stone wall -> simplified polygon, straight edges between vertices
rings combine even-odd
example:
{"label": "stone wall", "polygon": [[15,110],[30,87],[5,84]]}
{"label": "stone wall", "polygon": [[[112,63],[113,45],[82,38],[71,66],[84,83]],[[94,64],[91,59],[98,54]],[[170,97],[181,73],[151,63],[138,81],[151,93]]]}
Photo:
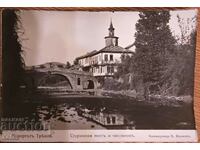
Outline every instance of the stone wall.
{"label": "stone wall", "polygon": [[[29,87],[34,88],[38,88],[36,87],[41,86],[41,83],[50,78],[51,78],[51,75],[55,75],[64,76],[66,79],[67,82],[68,80],[72,88],[72,90],[79,90],[92,89],[96,89],[97,87],[97,82],[96,78],[89,74],[84,74],[86,73],[81,74],[80,71],[78,74],[72,71],[73,72],[66,71],[68,72],[56,71],[47,71],[43,72],[39,71],[35,71],[31,70],[33,71],[27,71],[26,78],[25,76],[24,84],[25,84]],[[42,86],[44,86],[43,84]]]}

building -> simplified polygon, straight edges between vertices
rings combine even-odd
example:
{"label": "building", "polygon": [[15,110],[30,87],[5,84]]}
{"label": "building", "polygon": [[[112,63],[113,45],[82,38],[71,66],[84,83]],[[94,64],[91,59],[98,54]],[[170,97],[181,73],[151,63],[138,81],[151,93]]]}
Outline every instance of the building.
{"label": "building", "polygon": [[112,22],[110,23],[110,27],[108,28],[109,32],[108,36],[105,37],[105,47],[98,51],[93,51],[77,58],[76,59],[81,67],[82,70],[85,71],[92,72],[94,77],[106,77],[113,76],[116,71],[117,71],[117,67],[121,62],[121,56],[124,55],[132,55],[134,52],[125,48],[119,46],[118,43],[118,39],[119,39],[114,33],[114,28]]}

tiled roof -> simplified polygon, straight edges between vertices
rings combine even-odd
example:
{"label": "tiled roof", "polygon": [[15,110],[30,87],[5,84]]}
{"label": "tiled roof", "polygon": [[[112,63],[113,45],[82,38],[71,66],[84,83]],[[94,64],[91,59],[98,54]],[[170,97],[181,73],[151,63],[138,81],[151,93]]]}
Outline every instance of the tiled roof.
{"label": "tiled roof", "polygon": [[96,54],[98,51],[94,50],[94,51],[86,53],[86,54],[76,58],[77,59],[85,58]]}
{"label": "tiled roof", "polygon": [[108,52],[121,53],[134,53],[131,51],[126,49],[119,46],[109,46],[105,47],[98,52]]}
{"label": "tiled roof", "polygon": [[105,47],[98,51],[93,51],[82,56],[76,58],[79,59],[89,57],[97,54],[102,52],[117,53],[135,53],[133,51],[123,48],[119,46],[109,46]]}

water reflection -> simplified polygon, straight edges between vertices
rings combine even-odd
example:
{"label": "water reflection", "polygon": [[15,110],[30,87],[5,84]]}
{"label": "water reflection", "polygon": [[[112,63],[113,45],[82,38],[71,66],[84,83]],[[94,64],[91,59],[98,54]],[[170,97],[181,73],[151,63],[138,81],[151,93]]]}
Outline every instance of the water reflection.
{"label": "water reflection", "polygon": [[134,103],[130,101],[122,99],[90,99],[78,98],[80,99],[73,99],[71,98],[67,100],[65,99],[57,101],[44,100],[43,102],[34,101],[26,103],[18,103],[14,105],[10,105],[4,106],[4,117],[21,117],[28,118],[28,120],[34,119],[36,122],[40,122],[43,124],[49,124],[52,129],[62,130],[67,129],[127,129],[131,130],[136,129],[194,129],[195,127],[193,115],[192,106],[184,106],[179,108],[173,107],[168,107],[164,106],[156,107],[146,105],[142,105],[139,103]]}
{"label": "water reflection", "polygon": [[36,107],[36,110],[33,114],[33,118],[37,118],[40,122],[47,123],[51,124],[52,129],[104,129],[135,129],[135,125],[134,121],[132,121],[128,120],[128,118],[116,111],[107,111],[105,107],[98,110],[100,110],[101,111],[97,111],[94,109],[90,110],[87,108],[79,104],[74,106],[67,104],[59,104],[57,105],[47,105],[45,106],[41,105]]}
{"label": "water reflection", "polygon": [[105,128],[112,129],[135,129],[135,123],[134,121],[130,121],[127,116],[121,114],[117,111],[115,110],[111,111],[107,110],[106,109],[105,107],[101,109],[98,112],[93,110],[89,110],[86,108],[81,108],[81,106],[78,110],[78,113],[79,115],[84,117],[105,127]]}

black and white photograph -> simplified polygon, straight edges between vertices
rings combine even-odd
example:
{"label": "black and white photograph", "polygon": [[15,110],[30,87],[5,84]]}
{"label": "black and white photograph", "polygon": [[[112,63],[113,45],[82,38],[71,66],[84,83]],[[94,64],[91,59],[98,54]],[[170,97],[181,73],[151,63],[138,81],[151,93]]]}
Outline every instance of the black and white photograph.
{"label": "black and white photograph", "polygon": [[197,9],[181,10],[125,11],[66,11],[32,10],[4,9],[2,13],[2,81],[1,86],[2,98],[0,99],[1,113],[1,130],[98,130],[195,130],[195,123],[193,106],[194,84],[194,71],[196,40],[197,22]]}

